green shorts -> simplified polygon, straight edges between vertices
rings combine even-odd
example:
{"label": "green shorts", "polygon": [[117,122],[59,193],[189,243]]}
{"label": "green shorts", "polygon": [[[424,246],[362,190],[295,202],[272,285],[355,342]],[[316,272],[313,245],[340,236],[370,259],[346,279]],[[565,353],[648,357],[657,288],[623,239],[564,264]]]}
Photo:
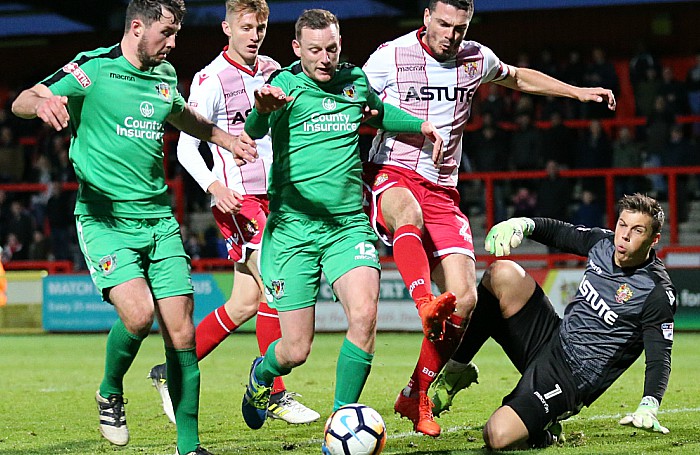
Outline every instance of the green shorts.
{"label": "green shorts", "polygon": [[260,256],[260,268],[268,301],[278,311],[287,311],[309,307],[316,303],[319,290],[322,270],[331,286],[340,276],[355,268],[365,266],[380,269],[379,259],[374,243],[377,238],[369,223],[367,216],[363,213],[353,214],[321,219],[311,219],[297,214],[281,213],[272,213],[268,219],[263,235]]}
{"label": "green shorts", "polygon": [[190,268],[190,258],[185,253],[178,223],[173,217],[140,220],[124,218],[80,215],[75,217],[80,246],[93,281],[101,292],[105,301],[109,301],[108,294],[112,287],[136,278],[146,278],[155,299],[191,294],[193,290]]}

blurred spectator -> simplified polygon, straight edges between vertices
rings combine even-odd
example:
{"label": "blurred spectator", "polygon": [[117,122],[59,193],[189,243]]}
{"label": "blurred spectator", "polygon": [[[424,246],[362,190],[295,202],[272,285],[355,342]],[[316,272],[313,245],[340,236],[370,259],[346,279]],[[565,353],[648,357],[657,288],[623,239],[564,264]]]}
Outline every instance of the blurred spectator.
{"label": "blurred spectator", "polygon": [[637,45],[636,54],[630,59],[629,68],[630,81],[634,90],[636,90],[638,83],[646,79],[648,69],[652,68],[658,71],[659,65],[655,58],[647,49],[643,42],[639,42]]}
{"label": "blurred spectator", "polygon": [[686,78],[686,87],[688,91],[688,103],[692,114],[700,115],[700,52],[698,52],[695,57],[695,65],[688,70]]}
{"label": "blurred spectator", "polygon": [[672,68],[665,65],[662,70],[662,83],[659,90],[659,94],[665,98],[669,109],[674,115],[684,114],[688,113],[688,109],[687,100],[688,100],[687,91],[684,83],[675,79]]}
{"label": "blurred spectator", "polygon": [[488,94],[485,99],[481,103],[481,111],[482,115],[490,114],[494,122],[501,122],[509,119],[508,110],[509,110],[508,99],[503,95],[502,88],[498,84],[491,83],[487,84],[488,90]]}
{"label": "blurred spectator", "polygon": [[29,245],[27,259],[31,260],[40,261],[44,261],[48,260],[52,257],[49,242],[42,231],[38,229],[34,231],[32,243]]}
{"label": "blurred spectator", "polygon": [[201,254],[202,246],[199,238],[196,233],[190,233],[185,240],[184,244],[185,250],[191,259],[199,259],[202,257]]}
{"label": "blurred spectator", "polygon": [[512,199],[513,207],[514,209],[512,217],[535,217],[537,200],[536,196],[526,187],[519,187]]}
{"label": "blurred spectator", "polygon": [[27,259],[27,250],[24,245],[16,234],[11,232],[7,236],[5,243],[2,249],[2,262],[6,264],[7,263],[14,260],[23,260]]}
{"label": "blurred spectator", "polygon": [[[564,65],[561,72],[562,78],[563,81],[572,85],[581,86],[584,84],[585,65],[579,52],[575,50],[569,52],[568,59]],[[581,110],[583,105],[576,100],[565,98],[564,102],[566,109],[564,112],[564,118],[568,119],[579,118]]]}
{"label": "blurred spectator", "polygon": [[[615,93],[619,93],[619,87],[618,78],[613,64],[607,60],[605,53],[601,48],[597,47],[592,50],[592,58],[591,62],[588,66],[584,75],[584,85],[591,87],[604,87],[610,89]],[[608,109],[604,103],[585,103],[581,106],[585,117],[594,119],[603,118],[609,118],[614,116],[615,112]]]}
{"label": "blurred spectator", "polygon": [[[490,114],[485,114],[483,118],[482,128],[472,134],[469,138],[468,144],[469,156],[474,172],[487,172],[506,171],[508,160],[508,140],[506,132],[497,127]],[[494,184],[494,206],[496,222],[507,219],[505,200],[507,181],[497,180]],[[482,214],[485,210],[485,199],[481,197],[480,201]],[[462,163],[468,161],[463,158]]]}
{"label": "blurred spectator", "polygon": [[214,226],[209,226],[204,232],[204,244],[202,250],[202,257],[209,258],[228,258],[228,251],[224,240],[220,234],[220,231]]}
{"label": "blurred spectator", "polygon": [[655,100],[661,93],[662,82],[655,67],[651,67],[647,68],[645,77],[637,83],[634,93],[635,98],[636,114],[640,116],[648,116],[653,112]]}
{"label": "blurred spectator", "polygon": [[571,187],[568,178],[561,178],[559,165],[555,160],[550,160],[546,162],[545,170],[548,174],[544,179],[540,181],[537,193],[536,208],[535,212],[536,216],[543,217],[552,218],[563,221],[569,221],[569,207],[571,191]]}
{"label": "blurred spectator", "polygon": [[602,206],[598,201],[594,193],[588,190],[584,190],[581,194],[581,201],[577,208],[574,212],[572,218],[572,224],[577,225],[581,225],[589,227],[604,227],[604,210]]}
{"label": "blurred spectator", "polygon": [[539,54],[533,66],[533,68],[543,73],[558,79],[561,79],[561,75],[558,67],[553,57],[552,52],[548,49],[542,49]]}
{"label": "blurred spectator", "polygon": [[69,153],[67,149],[58,150],[52,172],[54,181],[65,183],[68,182],[76,182],[76,177],[73,165],[69,158]]}
{"label": "blurred spectator", "polygon": [[[618,129],[617,135],[612,147],[612,167],[617,168],[642,168],[644,161],[644,157],[641,145],[634,140],[632,133],[629,127],[623,126]],[[649,190],[649,184],[647,180],[644,176],[620,176],[615,178],[616,200],[626,194],[630,195],[636,192],[644,193]]]}
{"label": "blurred spectator", "polygon": [[22,246],[31,244],[32,233],[34,230],[34,224],[33,220],[20,201],[16,200],[11,202],[10,207],[10,212],[8,218],[4,224],[5,228],[5,233],[8,238],[12,234],[14,234],[18,243]]}
{"label": "blurred spectator", "polygon": [[[50,196],[47,202],[46,214],[50,230],[51,249],[56,260],[73,260],[73,255],[71,250],[75,221],[73,214],[75,193],[63,191],[60,182],[52,182],[50,185]],[[78,263],[85,262],[79,260]]]}
{"label": "blurred spectator", "polygon": [[[662,165],[667,148],[671,126],[674,124],[674,116],[667,108],[665,97],[659,96],[655,99],[654,109],[648,119],[646,130],[646,158],[645,167],[657,167]],[[666,182],[662,175],[655,174],[648,177],[652,184],[652,192],[656,194],[656,197],[664,200],[666,195]]]}
{"label": "blurred spectator", "polygon": [[[661,157],[661,165],[673,167],[682,166],[692,166],[698,164],[697,150],[695,146],[684,137],[683,127],[680,125],[673,125],[670,129],[670,136],[666,151]],[[678,222],[680,223],[688,221],[690,208],[691,196],[691,187],[689,184],[689,175],[686,174],[677,176],[676,197]]]}
{"label": "blurred spectator", "polygon": [[[608,137],[603,129],[599,120],[591,120],[588,130],[584,131],[582,137],[579,141],[577,149],[577,154],[574,163],[576,169],[597,169],[610,167],[611,163],[611,145]],[[581,188],[595,192],[603,186],[603,177],[581,178]]]}
{"label": "blurred spectator", "polygon": [[568,98],[555,97],[551,96],[545,96],[543,97],[538,97],[540,108],[538,111],[538,118],[543,120],[547,120],[551,119],[551,116],[555,114],[561,114],[567,112],[566,102],[565,102]]}
{"label": "blurred spectator", "polygon": [[50,196],[50,190],[49,185],[52,180],[50,161],[48,159],[45,155],[39,155],[34,166],[34,183],[41,183],[47,185],[46,189],[39,193],[33,193],[30,199],[31,203],[31,212],[38,226],[42,226],[44,222],[46,210],[46,205]]}
{"label": "blurred spectator", "polygon": [[0,189],[0,246],[4,244],[5,236],[6,236],[7,224],[10,217],[10,201],[7,196],[7,194],[4,190]]}
{"label": "blurred spectator", "polygon": [[611,150],[609,138],[603,129],[599,120],[592,120],[588,129],[583,132],[583,136],[578,144],[578,151],[575,158],[574,163],[575,168],[581,169],[598,168],[605,168],[610,167],[611,161]]}
{"label": "blurred spectator", "polygon": [[511,170],[529,170],[540,169],[542,166],[542,155],[540,131],[534,127],[531,115],[526,112],[517,113],[516,120],[517,129],[511,134],[510,155],[510,160]]}
{"label": "blurred spectator", "polygon": [[0,127],[0,183],[4,182],[9,183],[19,182],[24,174],[24,152],[23,148],[15,138],[13,131],[9,125],[4,125]]}
{"label": "blurred spectator", "polygon": [[565,168],[572,168],[574,163],[575,153],[575,132],[564,125],[561,113],[556,111],[550,115],[551,127],[542,131],[541,135],[543,155],[545,161],[553,160]]}

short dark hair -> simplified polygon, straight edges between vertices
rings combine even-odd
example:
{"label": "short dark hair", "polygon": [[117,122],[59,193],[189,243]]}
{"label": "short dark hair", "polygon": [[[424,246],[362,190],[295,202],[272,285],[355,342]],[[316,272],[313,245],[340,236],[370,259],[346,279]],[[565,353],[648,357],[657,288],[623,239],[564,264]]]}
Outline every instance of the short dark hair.
{"label": "short dark hair", "polygon": [[184,0],[131,0],[127,7],[125,21],[125,31],[129,31],[132,19],[142,19],[144,23],[147,27],[161,19],[163,9],[173,14],[175,24],[179,24],[183,21],[186,11]]}
{"label": "short dark hair", "polygon": [[665,215],[663,209],[657,200],[651,197],[637,193],[630,195],[624,195],[618,202],[618,217],[624,210],[638,212],[648,215],[652,218],[652,227],[653,235],[660,233],[665,220]]}
{"label": "short dark hair", "polygon": [[469,12],[474,12],[474,4],[473,0],[430,0],[428,6],[429,11],[434,12],[436,7],[436,3],[442,3],[451,6],[455,7],[456,9],[463,10]]}
{"label": "short dark hair", "polygon": [[312,9],[308,10],[305,10],[298,18],[295,25],[295,36],[298,41],[301,36],[301,32],[304,27],[312,30],[321,30],[326,28],[335,23],[337,29],[339,30],[339,23],[337,17],[329,11],[321,9]]}

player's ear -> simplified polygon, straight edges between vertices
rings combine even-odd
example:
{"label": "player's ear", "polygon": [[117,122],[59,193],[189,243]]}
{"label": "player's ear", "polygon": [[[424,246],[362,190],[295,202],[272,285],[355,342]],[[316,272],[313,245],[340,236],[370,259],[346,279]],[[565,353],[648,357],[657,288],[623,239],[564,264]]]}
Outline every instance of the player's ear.
{"label": "player's ear", "polygon": [[301,57],[301,46],[299,42],[296,39],[292,41],[292,45],[294,52],[297,57]]}
{"label": "player's ear", "polygon": [[655,234],[655,235],[651,245],[653,247],[657,245],[660,240],[661,235],[662,234],[659,233]]}
{"label": "player's ear", "polygon": [[424,11],[424,25],[427,27],[429,25],[431,18],[430,10],[427,7]]}
{"label": "player's ear", "polygon": [[221,24],[223,32],[226,36],[231,37],[232,33],[231,28],[227,21],[223,20]]}
{"label": "player's ear", "polygon": [[136,37],[140,37],[143,32],[145,27],[143,22],[139,19],[133,19],[130,23],[130,32]]}

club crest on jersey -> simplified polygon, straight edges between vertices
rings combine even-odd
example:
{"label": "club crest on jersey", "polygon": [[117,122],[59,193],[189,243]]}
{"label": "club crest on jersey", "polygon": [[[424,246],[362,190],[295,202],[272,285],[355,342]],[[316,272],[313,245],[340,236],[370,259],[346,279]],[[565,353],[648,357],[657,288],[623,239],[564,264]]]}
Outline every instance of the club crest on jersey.
{"label": "club crest on jersey", "polygon": [[258,221],[255,218],[248,220],[244,228],[251,236],[251,237],[258,233],[259,229]]}
{"label": "club crest on jersey", "polygon": [[343,95],[347,98],[353,101],[357,100],[357,92],[356,88],[354,84],[349,84],[343,88]]}
{"label": "club crest on jersey", "polygon": [[170,101],[171,96],[169,83],[164,82],[158,83],[155,87],[161,99],[165,101]]}
{"label": "club crest on jersey", "polygon": [[274,280],[271,282],[272,288],[272,294],[273,294],[275,298],[280,299],[284,294],[285,288],[285,284],[284,280]]}
{"label": "club crest on jersey", "polygon": [[82,70],[78,64],[74,62],[71,62],[63,66],[63,71],[74,76],[75,78],[84,89],[91,85],[91,81],[87,74]]}
{"label": "club crest on jersey", "polygon": [[384,173],[380,173],[376,178],[374,184],[374,186],[378,186],[382,184],[388,180],[388,174]]}
{"label": "club crest on jersey", "polygon": [[323,108],[327,110],[333,110],[336,108],[336,104],[335,100],[329,97],[327,97],[323,99],[322,104]]}
{"label": "club crest on jersey", "polygon": [[113,272],[117,265],[116,256],[112,255],[108,255],[103,257],[99,261],[99,266],[104,276],[108,276]]}
{"label": "club crest on jersey", "polygon": [[470,61],[472,62],[464,62],[463,66],[466,74],[471,79],[475,78],[478,75],[479,67],[478,63],[474,61]]}
{"label": "club crest on jersey", "polygon": [[616,292],[615,298],[616,302],[621,304],[627,302],[632,297],[633,293],[630,287],[626,283],[619,286]]}

